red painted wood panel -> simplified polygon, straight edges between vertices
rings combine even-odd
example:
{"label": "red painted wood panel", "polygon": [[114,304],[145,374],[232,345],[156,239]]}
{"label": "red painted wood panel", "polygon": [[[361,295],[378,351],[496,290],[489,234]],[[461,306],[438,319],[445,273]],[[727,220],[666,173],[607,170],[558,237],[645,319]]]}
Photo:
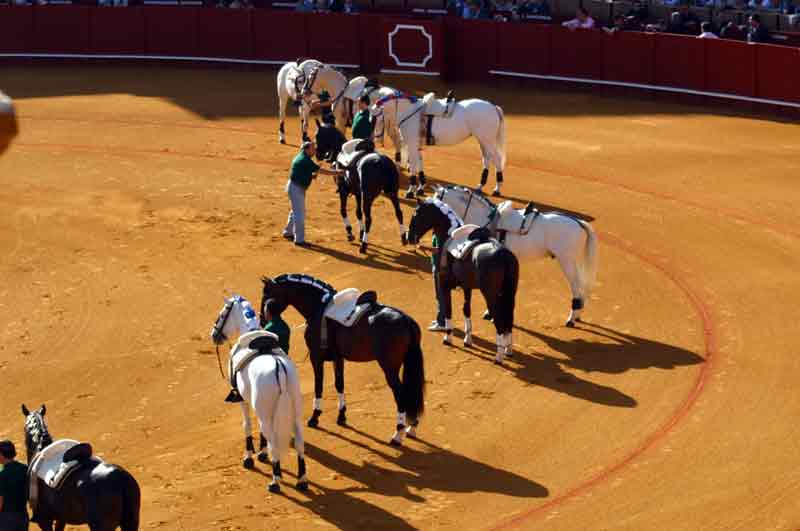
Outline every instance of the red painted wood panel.
{"label": "red painted wood panel", "polygon": [[603,35],[603,72],[605,80],[609,80],[645,84],[651,84],[653,80],[653,61],[656,35],[647,33],[635,32],[622,32],[611,35]]}
{"label": "red painted wood panel", "polygon": [[34,49],[34,8],[28,7],[3,7],[0,17],[0,52],[12,53],[19,52],[27,52]]}
{"label": "red painted wood panel", "polygon": [[440,21],[392,18],[383,19],[382,31],[378,38],[382,41],[380,45],[383,51],[381,59],[381,68],[386,69],[432,72],[441,72],[443,67],[444,50],[443,25]]}
{"label": "red painted wood panel", "polygon": [[359,48],[363,45],[367,47],[367,43],[361,40],[357,16],[344,14],[319,14],[315,16],[309,16],[307,20],[308,54],[311,57],[327,63],[360,65],[361,60]]}
{"label": "red painted wood panel", "polygon": [[148,6],[145,10],[147,37],[147,53],[154,55],[199,56],[197,44],[197,13],[202,8],[182,7],[164,7]]}
{"label": "red painted wood panel", "polygon": [[88,53],[90,49],[90,12],[92,8],[79,6],[61,5],[57,6],[40,6],[35,9],[34,17],[33,48],[35,52],[60,53]]}
{"label": "red painted wood panel", "polygon": [[743,42],[719,39],[706,42],[706,88],[711,91],[725,92],[749,96],[755,96],[755,68],[756,46]]}
{"label": "red painted wood panel", "polygon": [[306,14],[267,9],[260,9],[253,12],[253,26],[254,57],[258,59],[288,62],[307,55]]}
{"label": "red painted wood panel", "polygon": [[660,34],[656,36],[655,44],[654,63],[653,67],[655,84],[669,86],[701,90],[705,89],[705,50],[704,45],[705,39],[676,35]]}
{"label": "red painted wood panel", "polygon": [[248,59],[253,57],[253,44],[251,18],[251,10],[223,9],[200,9],[197,14],[197,48],[200,55],[208,57],[218,57]]}
{"label": "red painted wood panel", "polygon": [[792,47],[765,45],[756,45],[757,85],[757,93],[758,97],[800,102],[800,49]]}
{"label": "red painted wood panel", "polygon": [[91,38],[91,52],[95,53],[116,54],[146,54],[146,32],[144,8],[136,7],[129,7],[124,9],[110,8],[99,8],[90,10]]}
{"label": "red painted wood panel", "polygon": [[493,69],[544,75],[551,73],[551,30],[552,26],[543,24],[498,24],[496,35],[496,55]]}
{"label": "red painted wood panel", "polygon": [[597,79],[603,79],[603,69],[602,32],[594,30],[570,30],[556,25],[552,31],[552,51],[551,66],[553,74],[562,76]]}

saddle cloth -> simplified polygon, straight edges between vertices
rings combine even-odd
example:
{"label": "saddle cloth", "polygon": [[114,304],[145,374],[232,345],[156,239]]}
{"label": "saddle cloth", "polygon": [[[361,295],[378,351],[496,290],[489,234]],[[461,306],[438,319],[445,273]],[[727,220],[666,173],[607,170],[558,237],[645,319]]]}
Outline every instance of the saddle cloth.
{"label": "saddle cloth", "polygon": [[[49,488],[58,489],[73,471],[74,472],[83,461],[75,460],[64,462],[65,454],[71,449],[81,444],[79,441],[68,439],[60,439],[49,445],[36,454],[29,468],[29,499],[32,507],[36,508],[38,500],[38,482],[35,478],[41,479]],[[93,457],[94,462],[98,464],[103,463],[99,458]]]}
{"label": "saddle cloth", "polygon": [[341,168],[348,169],[362,156],[373,151],[365,148],[373,146],[370,142],[362,139],[355,139],[348,141],[342,145],[341,151],[337,157],[336,161]]}
{"label": "saddle cloth", "polygon": [[357,288],[349,288],[338,292],[333,298],[326,308],[323,314],[325,318],[334,320],[346,327],[351,327],[358,323],[359,319],[373,306],[374,301],[358,303],[362,294]]}
{"label": "saddle cloth", "polygon": [[251,348],[251,343],[256,339],[262,337],[267,337],[273,340],[277,344],[278,340],[278,336],[274,333],[262,330],[255,330],[241,335],[235,345],[232,347],[230,355],[230,377],[233,385],[236,385],[235,375],[251,361],[257,356],[270,353],[278,355],[286,355],[280,347],[276,347],[269,352],[255,348]]}
{"label": "saddle cloth", "polygon": [[497,227],[497,231],[504,231],[521,234],[527,234],[530,230],[536,217],[540,213],[530,205],[524,211],[520,209],[514,209],[510,200],[506,200],[498,205],[497,210],[498,214]]}
{"label": "saddle cloth", "polygon": [[445,245],[445,251],[456,260],[460,260],[469,254],[476,244],[480,243],[479,240],[474,240],[468,239],[472,232],[480,228],[476,225],[472,224],[468,224],[457,228],[452,232]]}

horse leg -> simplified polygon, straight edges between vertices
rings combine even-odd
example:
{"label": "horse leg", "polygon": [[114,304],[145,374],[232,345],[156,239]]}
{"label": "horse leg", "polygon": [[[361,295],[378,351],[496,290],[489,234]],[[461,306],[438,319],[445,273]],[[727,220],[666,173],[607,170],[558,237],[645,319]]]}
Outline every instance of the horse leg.
{"label": "horse leg", "polygon": [[249,469],[255,468],[253,459],[254,447],[252,433],[252,428],[248,402],[243,400],[240,404],[243,422],[243,430],[245,434],[246,449],[243,464],[244,468]]}
{"label": "horse leg", "polygon": [[272,480],[268,486],[268,490],[272,493],[280,493],[281,490],[280,483],[282,480],[282,475],[280,461],[276,460],[272,462],[272,467],[273,471],[272,476]]}
{"label": "horse leg", "polygon": [[417,188],[417,177],[415,173],[410,175],[409,180],[409,186],[405,194],[405,198],[408,199],[413,198],[415,193],[415,189]]}
{"label": "horse leg", "polygon": [[481,174],[480,183],[477,189],[481,191],[487,183],[488,179],[489,167],[489,163],[490,163],[488,154],[483,144],[479,142],[480,147],[483,166],[483,169]]}
{"label": "horse leg", "polygon": [[344,390],[344,358],[338,355],[334,363],[335,383],[335,387],[338,394],[338,411],[337,424],[341,426],[346,425],[346,406]]}
{"label": "horse leg", "polygon": [[371,208],[372,210],[372,199],[369,197],[365,197],[364,206],[365,222],[366,226],[361,241],[360,253],[366,253],[368,244],[368,235],[370,231],[372,223]]}
{"label": "horse leg", "polygon": [[301,491],[308,491],[308,480],[306,476],[306,465],[304,457],[303,417],[303,413],[302,394],[300,389],[299,382],[295,381],[297,383],[289,389],[292,396],[292,401],[294,408],[294,420],[293,424],[294,432],[294,447],[297,452],[298,457],[297,489]]}
{"label": "horse leg", "polygon": [[303,142],[311,140],[307,133],[309,117],[309,110],[308,105],[302,101],[300,109],[301,122],[302,140]]}
{"label": "horse leg", "polygon": [[396,128],[390,127],[388,135],[391,139],[394,147],[395,148],[394,161],[398,163],[402,162],[402,152],[401,154],[402,145],[398,134]]}
{"label": "horse leg", "polygon": [[322,413],[321,405],[322,397],[324,374],[324,362],[322,354],[321,352],[318,357],[320,359],[315,361],[312,355],[312,364],[314,372],[315,386],[315,397],[313,403],[312,417],[308,421],[307,425],[315,429],[319,423],[318,419]]}
{"label": "horse leg", "polygon": [[269,448],[268,442],[263,433],[263,427],[260,434],[260,440],[259,451],[257,457],[260,462],[266,464],[269,460],[268,452]]}
{"label": "horse leg", "polygon": [[465,329],[464,346],[469,347],[473,345],[472,336],[471,307],[471,300],[472,290],[464,288],[463,292],[464,296],[463,313],[465,320]]}
{"label": "horse leg", "polygon": [[279,103],[278,101],[279,107],[278,111],[279,119],[279,141],[281,144],[285,144],[285,124],[284,126],[285,118],[285,110],[287,102],[287,99],[280,89],[278,89]]}
{"label": "horse leg", "polygon": [[395,213],[399,226],[401,237],[401,243],[403,246],[407,245],[407,229],[404,223],[402,210],[401,210],[397,193],[395,190],[390,196],[390,200],[393,206]]}
{"label": "horse leg", "polygon": [[423,170],[421,168],[418,174],[419,178],[419,184],[416,191],[416,195],[419,196],[423,196],[424,194],[424,188],[426,184],[426,177]]}
{"label": "horse leg", "polygon": [[445,319],[445,333],[442,344],[451,345],[450,337],[452,333],[452,290],[442,273],[438,273],[440,276],[439,284],[440,288],[444,315]]}
{"label": "horse leg", "polygon": [[359,193],[355,193],[356,209],[356,215],[359,226],[359,241],[363,240],[365,229],[363,221],[362,205],[361,196]]}
{"label": "horse leg", "polygon": [[[339,193],[340,197],[340,213],[344,223],[345,228],[347,235],[347,240],[351,243],[354,239],[351,223],[348,218],[347,207],[347,191],[343,189],[340,189]],[[345,186],[340,184],[341,188]]]}
{"label": "horse leg", "polygon": [[581,291],[581,287],[580,276],[574,256],[565,256],[560,253],[557,257],[566,278],[569,283],[572,294],[571,311],[566,324],[567,327],[574,327],[576,322],[580,322],[580,317],[584,302]]}
{"label": "horse leg", "polygon": [[391,446],[401,446],[406,433],[406,420],[405,405],[402,387],[402,383],[399,377],[399,368],[393,368],[382,362],[381,364],[388,384],[392,390],[398,411],[397,416],[396,429],[389,443]]}

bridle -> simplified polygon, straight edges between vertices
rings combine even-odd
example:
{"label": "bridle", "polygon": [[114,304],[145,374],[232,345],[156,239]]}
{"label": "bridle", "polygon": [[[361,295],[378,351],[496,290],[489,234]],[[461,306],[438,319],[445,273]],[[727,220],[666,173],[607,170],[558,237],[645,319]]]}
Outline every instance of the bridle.
{"label": "bridle", "polygon": [[[226,322],[233,308],[235,302],[233,298],[227,300],[212,329],[212,338],[219,338],[223,341],[227,341],[228,337],[224,334],[223,330]],[[219,349],[219,345],[215,340],[215,347],[219,370],[223,380],[226,380],[222,366]]]}

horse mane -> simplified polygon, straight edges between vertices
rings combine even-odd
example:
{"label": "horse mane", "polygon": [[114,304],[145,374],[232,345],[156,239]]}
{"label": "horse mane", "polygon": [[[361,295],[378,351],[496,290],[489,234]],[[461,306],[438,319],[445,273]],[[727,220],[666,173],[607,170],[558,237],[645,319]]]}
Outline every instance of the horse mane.
{"label": "horse mane", "polygon": [[424,203],[433,205],[445,216],[446,216],[450,224],[450,231],[464,225],[464,221],[458,215],[451,207],[436,197],[425,199]]}
{"label": "horse mane", "polygon": [[332,295],[336,293],[337,291],[334,287],[327,283],[312,276],[304,274],[297,274],[289,273],[287,274],[283,274],[271,280],[275,284],[301,284],[314,287],[321,291]]}
{"label": "horse mane", "polygon": [[490,200],[482,193],[471,189],[465,186],[457,185],[447,185],[443,187],[447,190],[451,190],[463,192],[472,194],[474,198],[475,198],[491,210],[496,208],[495,204]]}

